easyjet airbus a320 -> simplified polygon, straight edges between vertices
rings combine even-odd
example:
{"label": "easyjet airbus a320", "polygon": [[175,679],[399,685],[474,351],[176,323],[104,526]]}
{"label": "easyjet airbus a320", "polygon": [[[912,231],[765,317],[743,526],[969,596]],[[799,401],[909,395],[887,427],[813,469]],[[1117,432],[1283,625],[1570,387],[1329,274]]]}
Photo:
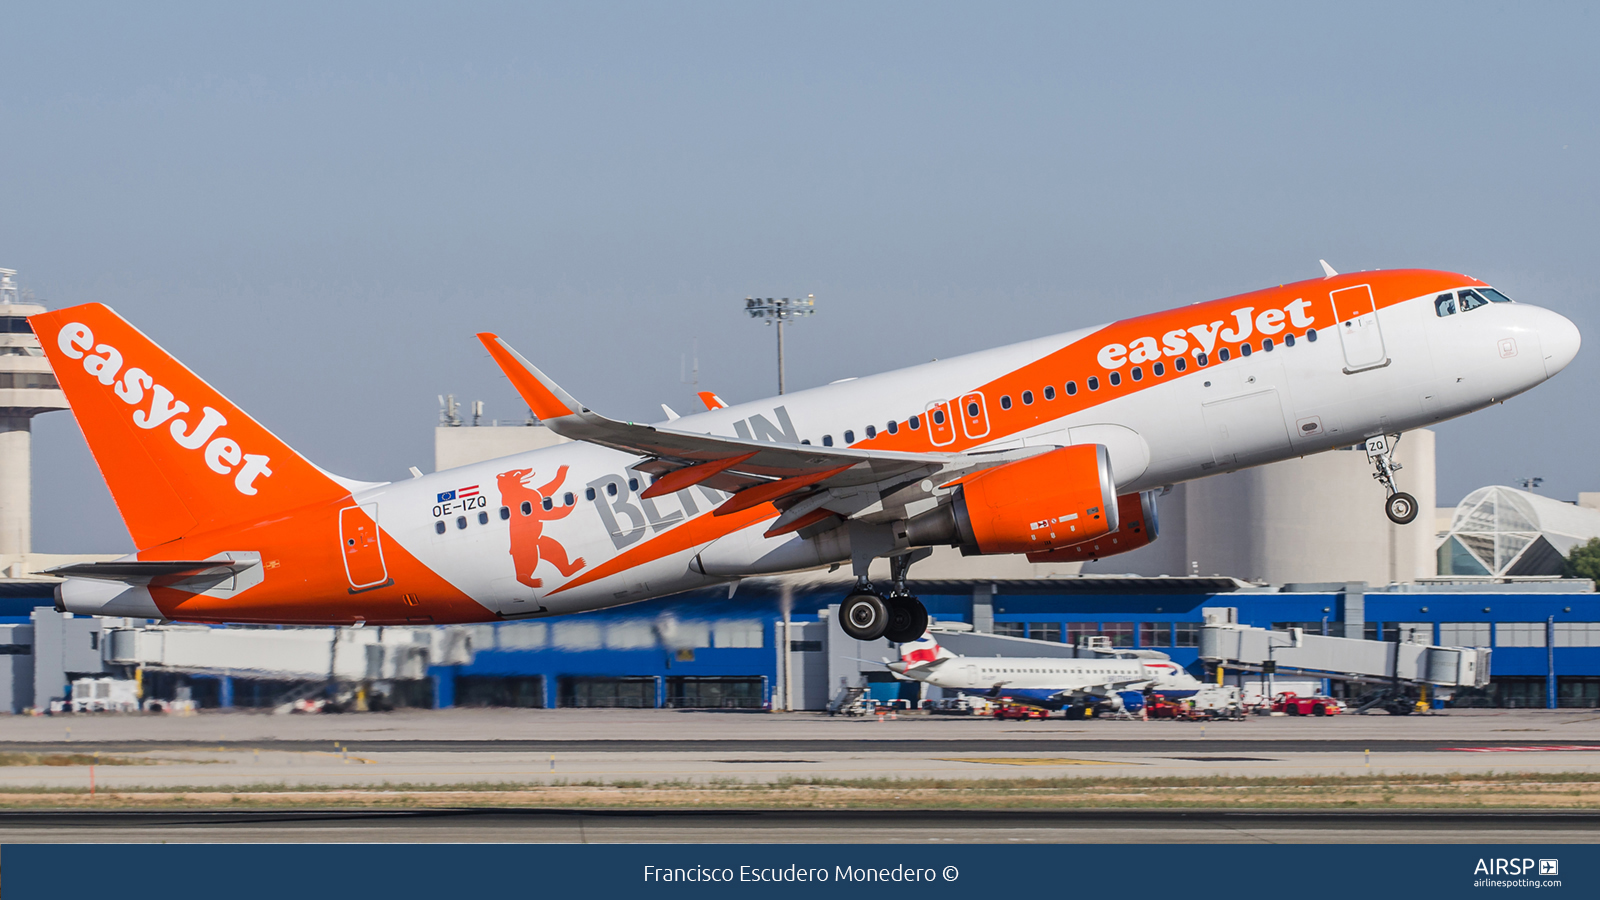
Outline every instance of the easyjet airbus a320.
{"label": "easyjet airbus a320", "polygon": [[[1025,554],[1034,561],[1085,560],[1139,547],[1157,537],[1153,487],[1355,444],[1366,444],[1395,522],[1416,517],[1416,502],[1393,482],[1391,453],[1398,434],[1501,402],[1554,376],[1581,346],[1576,326],[1555,312],[1517,302],[1472,277],[1427,269],[1327,276],[752,402],[649,425],[612,420],[585,407],[493,333],[478,336],[532,409],[551,429],[575,442],[394,483],[362,483],[332,475],[306,460],[107,307],[91,303],[30,318],[139,552],[123,560],[62,567],[57,606],[74,613],[210,622],[311,624],[464,623],[556,615],[613,606],[755,576],[849,562],[858,584],[841,608],[841,624],[853,637],[907,642],[923,635],[927,613],[905,588],[906,569],[938,544],[975,554]],[[868,564],[889,558],[892,582],[880,589],[868,579]]]}

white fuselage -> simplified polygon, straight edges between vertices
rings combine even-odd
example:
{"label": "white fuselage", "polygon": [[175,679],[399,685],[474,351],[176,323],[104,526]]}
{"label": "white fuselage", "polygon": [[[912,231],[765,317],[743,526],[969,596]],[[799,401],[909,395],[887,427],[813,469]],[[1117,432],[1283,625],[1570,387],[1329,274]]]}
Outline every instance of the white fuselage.
{"label": "white fuselage", "polygon": [[[994,428],[990,439],[964,443],[967,451],[1098,442],[1107,446],[1118,492],[1122,494],[1358,443],[1366,437],[1418,428],[1499,402],[1543,382],[1572,357],[1564,346],[1546,351],[1540,340],[1577,342],[1569,322],[1539,307],[1503,302],[1450,317],[1437,316],[1429,294],[1370,314],[1378,349],[1326,327],[1319,338],[1195,369],[1161,383],[1016,429]],[[848,540],[840,536],[763,538],[770,520],[725,532],[708,512],[729,495],[701,486],[649,501],[638,496],[650,478],[631,470],[641,459],[594,445],[570,443],[359,491],[355,502],[376,505],[384,533],[461,591],[500,616],[551,615],[606,607],[722,583],[737,577],[805,569],[849,558]],[[672,429],[714,435],[844,446],[847,433],[864,447],[867,425],[878,429],[957,398],[1078,342],[1093,342],[1104,325],[678,418]],[[551,502],[576,508],[544,529],[587,567],[570,579],[541,562],[542,588],[518,583],[511,564],[495,477],[512,469],[534,469],[533,481],[547,481],[563,466],[570,469]],[[911,516],[936,504],[945,491],[925,481],[921,494],[900,492],[895,508],[869,507],[862,516]],[[1066,672],[1014,672],[1005,681],[1061,687]],[[1129,670],[1129,679],[1139,679],[1139,661],[1076,662],[1070,666]],[[478,485],[478,500],[439,502],[441,493]],[[1001,420],[1000,399],[983,396],[988,423]],[[1030,409],[1049,409],[1041,388]],[[1378,353],[1381,364],[1360,358]]]}
{"label": "white fuselage", "polygon": [[1150,691],[1172,697],[1191,696],[1202,684],[1176,664],[1166,660],[1118,659],[972,657],[954,656],[898,670],[904,677],[949,690],[981,694],[1055,708],[1082,698],[1106,699],[1117,693]]}

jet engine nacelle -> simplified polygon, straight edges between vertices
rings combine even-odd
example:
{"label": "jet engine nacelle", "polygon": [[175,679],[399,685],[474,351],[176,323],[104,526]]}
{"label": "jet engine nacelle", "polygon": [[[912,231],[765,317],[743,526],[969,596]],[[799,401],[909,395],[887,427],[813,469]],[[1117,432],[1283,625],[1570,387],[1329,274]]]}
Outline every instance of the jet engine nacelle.
{"label": "jet engine nacelle", "polygon": [[1089,561],[1125,552],[1145,546],[1157,539],[1159,528],[1155,491],[1146,491],[1141,493],[1118,496],[1117,503],[1119,526],[1115,531],[1056,550],[1028,553],[1028,560],[1034,563],[1051,563]]}
{"label": "jet engine nacelle", "polygon": [[909,519],[905,535],[912,546],[951,544],[960,546],[964,553],[1000,554],[1048,552],[1097,538],[1116,530],[1119,524],[1114,483],[1105,445],[1086,444],[1069,446],[974,473],[960,479],[953,502]]}

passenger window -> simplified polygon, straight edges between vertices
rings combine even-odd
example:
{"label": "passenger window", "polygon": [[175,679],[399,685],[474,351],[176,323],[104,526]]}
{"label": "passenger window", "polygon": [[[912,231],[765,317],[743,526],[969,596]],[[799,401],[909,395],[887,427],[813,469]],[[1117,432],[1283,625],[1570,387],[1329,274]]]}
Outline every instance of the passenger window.
{"label": "passenger window", "polygon": [[480,525],[486,525],[489,521],[489,514],[485,511],[479,511],[478,518]]}
{"label": "passenger window", "polygon": [[1223,348],[1218,351],[1218,358],[1219,362],[1227,362],[1230,358],[1230,352],[1227,348]]}
{"label": "passenger window", "polygon": [[802,439],[801,442],[802,445],[811,445],[810,439]]}
{"label": "passenger window", "polygon": [[893,435],[898,433],[898,425],[897,421],[889,421],[887,424],[887,429],[889,434]]}
{"label": "passenger window", "polygon": [[937,409],[932,412],[932,420],[935,425],[941,425],[945,424],[945,415],[942,409]]}
{"label": "passenger window", "polygon": [[1262,348],[1264,352],[1271,352],[1274,348],[1274,341],[1270,338],[1264,338],[1262,344],[1263,344]]}
{"label": "passenger window", "polygon": [[1306,334],[1306,339],[1310,342],[1316,342],[1317,338],[1317,332],[1315,328],[1309,328]]}
{"label": "passenger window", "polygon": [[1252,354],[1252,345],[1248,343],[1244,343],[1241,347],[1241,352],[1243,356],[1247,357]]}
{"label": "passenger window", "polygon": [[563,502],[565,506],[573,506],[575,502],[575,496],[570,492],[565,492],[563,498]]}
{"label": "passenger window", "polygon": [[638,491],[638,480],[636,477],[628,479],[628,486],[631,491]]}
{"label": "passenger window", "polygon": [[1197,356],[1197,363],[1202,367],[1207,366],[1209,362],[1207,354],[1203,352]]}
{"label": "passenger window", "polygon": [[847,429],[844,433],[844,441],[846,445],[854,444],[855,440],[854,431]]}
{"label": "passenger window", "polygon": [[1143,376],[1143,372],[1141,367],[1136,366],[1131,369],[1130,374],[1132,378],[1135,382],[1142,380]]}
{"label": "passenger window", "polygon": [[521,515],[526,516],[531,515],[532,509],[532,504],[528,501],[523,501],[520,506]]}
{"label": "passenger window", "polygon": [[[1013,405],[1010,395],[1003,395],[1001,398],[1001,408],[1004,410],[1009,410]],[[973,414],[975,417],[976,413]]]}
{"label": "passenger window", "polygon": [[1087,385],[1090,391],[1097,391],[1099,387],[1099,382],[1097,376],[1090,376],[1087,380]]}
{"label": "passenger window", "polygon": [[1295,346],[1295,337],[1293,333],[1289,333],[1284,336],[1284,342],[1286,346],[1291,347]]}
{"label": "passenger window", "polygon": [[436,533],[443,535],[447,531],[447,527],[444,521],[436,521]]}
{"label": "passenger window", "polygon": [[865,427],[866,436],[869,440],[875,438],[877,433],[875,426],[869,425]]}
{"label": "passenger window", "polygon": [[1187,365],[1186,359],[1183,357],[1177,357],[1174,362],[1175,369],[1179,372],[1183,372],[1186,371]]}
{"label": "passenger window", "polygon": [[1483,288],[1476,291],[1488,299],[1492,302],[1498,302],[1509,303],[1514,301],[1502,293],[1492,288]]}
{"label": "passenger window", "polygon": [[1114,371],[1109,374],[1109,381],[1112,386],[1117,386],[1121,384],[1121,376],[1119,372]]}
{"label": "passenger window", "polygon": [[508,507],[503,506],[499,508],[499,515],[502,520],[509,520],[511,513]]}
{"label": "passenger window", "polygon": [[551,510],[553,507],[553,499],[549,497],[544,497],[541,503],[542,508],[547,511]]}
{"label": "passenger window", "polygon": [[593,501],[596,497],[596,492],[594,488],[590,487],[586,489],[585,494],[586,500]]}
{"label": "passenger window", "polygon": [[1079,392],[1075,381],[1069,381],[1065,386],[1067,395],[1072,396]]}
{"label": "passenger window", "polygon": [[1164,363],[1158,362],[1153,365],[1152,370],[1153,374],[1157,377],[1163,377],[1165,373]]}
{"label": "passenger window", "polygon": [[617,486],[615,481],[611,481],[606,484],[606,492],[608,496],[617,496]]}
{"label": "passenger window", "polygon": [[1021,393],[1021,398],[1024,405],[1031,405],[1034,401],[1034,397],[1031,391],[1025,391]]}
{"label": "passenger window", "polygon": [[1435,302],[1436,312],[1437,317],[1444,317],[1455,314],[1456,310],[1454,295],[1452,292],[1438,295]]}
{"label": "passenger window", "polygon": [[918,430],[920,427],[920,416],[912,415],[909,420],[910,427],[914,430]]}
{"label": "passenger window", "polygon": [[1489,302],[1479,295],[1476,291],[1470,290],[1464,290],[1459,292],[1459,296],[1460,308],[1462,312],[1469,311],[1487,305]]}
{"label": "passenger window", "polygon": [[465,529],[467,526],[467,520],[465,516],[459,516],[456,521],[458,529]]}
{"label": "passenger window", "polygon": [[823,446],[829,447],[833,446],[833,439],[832,435],[824,435],[822,438],[822,442]]}
{"label": "passenger window", "polygon": [[1057,395],[1053,386],[1046,386],[1043,391],[1043,393],[1045,400],[1050,401],[1054,400]]}

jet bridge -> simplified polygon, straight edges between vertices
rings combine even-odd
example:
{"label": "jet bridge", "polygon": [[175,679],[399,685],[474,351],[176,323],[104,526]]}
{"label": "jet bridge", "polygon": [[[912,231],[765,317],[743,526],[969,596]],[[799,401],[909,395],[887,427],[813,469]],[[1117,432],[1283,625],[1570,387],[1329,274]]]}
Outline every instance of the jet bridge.
{"label": "jet bridge", "polygon": [[1305,634],[1299,629],[1276,631],[1238,624],[1236,608],[1204,608],[1205,621],[1200,634],[1200,658],[1231,670],[1303,674],[1321,678],[1357,681],[1386,681],[1392,684],[1424,684],[1449,688],[1487,687],[1490,677],[1490,650],[1486,648],[1447,647]]}

